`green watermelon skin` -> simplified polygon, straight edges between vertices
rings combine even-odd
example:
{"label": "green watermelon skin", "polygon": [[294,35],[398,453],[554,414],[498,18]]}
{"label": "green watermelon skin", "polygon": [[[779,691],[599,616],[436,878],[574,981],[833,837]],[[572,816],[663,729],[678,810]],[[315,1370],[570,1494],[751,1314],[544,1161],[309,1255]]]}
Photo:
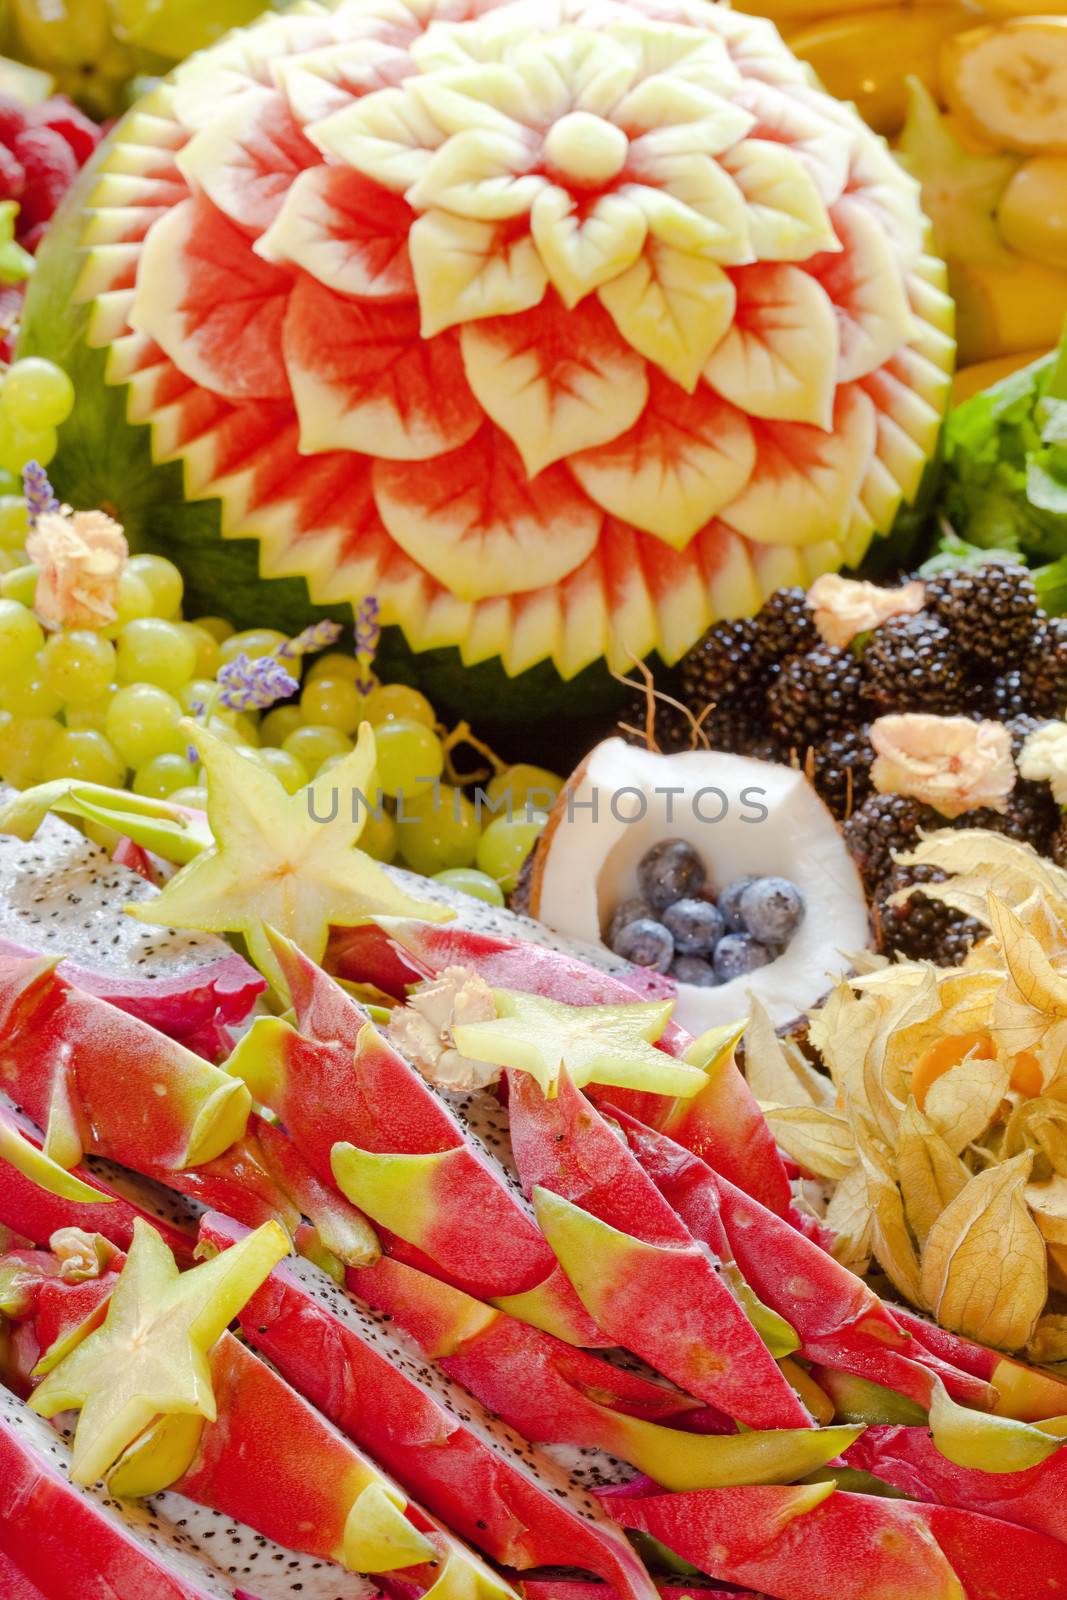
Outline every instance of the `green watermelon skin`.
{"label": "green watermelon skin", "polygon": [[[129,420],[126,375],[108,377],[110,348],[91,335],[95,309],[79,279],[95,252],[85,235],[101,173],[135,170],[109,164],[132,118],[155,110],[151,96],[124,118],[69,198],[43,249],[28,300],[20,351],[55,359],[69,371],[78,393],[75,411],[62,431],[60,452],[51,468],[58,493],[73,505],[104,507],[123,523],[132,548],[162,552],[178,563],[186,578],[187,614],[223,613],[239,627],[272,626],[293,634],[312,620],[328,617],[351,627],[353,606],[362,594],[316,606],[303,578],[266,576],[254,528],[234,536],[231,511],[213,494],[214,481],[187,498],[183,462],[153,460],[153,425]],[[444,711],[460,711],[484,724],[551,724],[563,712],[584,717],[595,735],[625,698],[616,676],[633,662],[616,641],[614,671],[601,659],[568,674],[596,651],[573,653],[582,618],[567,645],[573,657],[561,667],[524,646],[519,663],[537,662],[511,677],[497,658],[472,662],[464,656],[486,654],[484,647],[435,648],[443,633],[421,639],[428,648],[414,650],[405,636],[406,617],[386,601],[386,626],[378,658],[382,677],[417,685]],[[746,577],[732,571],[724,556],[723,610],[711,593],[712,618],[679,610],[659,640],[659,654],[673,662],[715,616],[750,610],[777,584],[810,580],[817,572],[858,559],[873,536],[872,559],[894,547],[883,535],[893,519],[892,474],[896,469],[890,443],[880,481],[849,527],[807,549],[756,541]],[[922,319],[921,359],[943,369],[948,326],[927,256],[917,313]],[[875,397],[892,431],[894,400]],[[93,293],[119,286],[97,271]],[[679,557],[667,549],[659,573],[669,572]],[[919,406],[936,404],[932,391],[920,389]],[[932,450],[929,422],[920,449]],[[915,527],[915,507],[906,515],[909,531]],[[431,477],[435,463],[419,463]],[[886,384],[901,387],[900,373]]]}
{"label": "green watermelon skin", "polygon": [[[185,575],[187,616],[224,614],[239,629],[270,626],[292,635],[313,621],[328,618],[353,627],[350,605],[315,606],[302,579],[261,576],[258,545],[254,539],[222,540],[219,500],[186,501],[181,465],[153,461],[149,427],[127,421],[125,390],[105,382],[106,350],[90,348],[85,338],[92,308],[72,296],[82,266],[78,245],[85,201],[96,183],[95,163],[71,190],[42,247],[28,294],[19,354],[44,356],[66,368],[76,387],[75,409],[61,431],[60,451],[49,471],[58,496],[78,508],[103,507],[123,524],[132,550],[159,552],[177,563]],[[565,709],[584,713],[574,757],[597,735],[625,700],[625,692],[599,661],[566,683],[549,661],[512,678],[497,661],[465,665],[457,648],[412,652],[398,627],[385,628],[379,650],[378,669],[383,679],[419,687],[440,711],[474,717],[480,725],[501,725],[501,749],[508,750],[506,729],[551,721]],[[528,758],[541,748],[516,733],[513,754]],[[545,758],[560,759],[555,735],[545,743]]]}

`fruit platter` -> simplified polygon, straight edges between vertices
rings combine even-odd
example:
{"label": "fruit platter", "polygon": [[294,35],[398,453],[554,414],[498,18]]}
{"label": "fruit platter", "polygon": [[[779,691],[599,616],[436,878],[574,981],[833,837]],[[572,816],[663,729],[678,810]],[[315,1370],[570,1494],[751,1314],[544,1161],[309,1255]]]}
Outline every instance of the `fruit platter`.
{"label": "fruit platter", "polygon": [[1054,1600],[1067,1594],[1067,13],[1061,0],[912,0],[0,0],[0,1600]]}

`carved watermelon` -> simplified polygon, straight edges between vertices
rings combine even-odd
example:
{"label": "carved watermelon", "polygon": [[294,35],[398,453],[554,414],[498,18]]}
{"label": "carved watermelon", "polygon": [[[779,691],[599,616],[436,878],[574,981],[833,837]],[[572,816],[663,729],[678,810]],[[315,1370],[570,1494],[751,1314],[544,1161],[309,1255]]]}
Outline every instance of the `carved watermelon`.
{"label": "carved watermelon", "polygon": [[246,624],[297,625],[317,605],[336,613],[372,591],[412,652],[455,650],[465,669],[482,662],[560,682],[599,662],[621,669],[653,651],[673,661],[717,618],[753,611],[771,589],[859,559],[915,492],[937,439],[952,364],[951,309],[912,181],[852,111],[824,94],[768,23],[701,0],[347,0],[267,18],[190,61],[119,125],[53,243],[31,298],[27,345],[68,363],[80,392],[56,473],[71,500],[113,505],[137,543],[163,547],[183,564],[195,599]]}

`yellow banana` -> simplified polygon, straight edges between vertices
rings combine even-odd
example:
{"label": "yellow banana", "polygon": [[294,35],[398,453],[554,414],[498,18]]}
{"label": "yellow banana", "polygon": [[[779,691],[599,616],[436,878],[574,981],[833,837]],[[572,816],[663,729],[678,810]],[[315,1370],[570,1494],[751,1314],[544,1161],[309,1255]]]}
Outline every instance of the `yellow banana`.
{"label": "yellow banana", "polygon": [[998,26],[985,26],[958,33],[942,45],[938,66],[939,86],[950,109],[1000,148],[1021,153],[1067,154],[1067,16],[1040,15],[1014,18]]}
{"label": "yellow banana", "polygon": [[950,288],[956,300],[960,365],[1038,348],[1050,348],[1058,342],[1067,312],[1067,273],[1021,257],[1012,257],[1005,265],[956,260],[950,263]]}
{"label": "yellow banana", "polygon": [[786,36],[794,52],[813,67],[825,87],[836,97],[854,102],[864,119],[877,131],[889,135],[900,129],[907,112],[906,77],[912,73],[934,92],[939,50],[945,40],[973,24],[973,14],[958,4],[921,6],[895,6],[826,17],[802,28],[786,30]]}
{"label": "yellow banana", "polygon": [[1012,176],[1001,198],[998,209],[998,223],[1004,243],[1022,255],[1061,269],[1067,269],[1067,155],[1038,155],[1026,160]]}

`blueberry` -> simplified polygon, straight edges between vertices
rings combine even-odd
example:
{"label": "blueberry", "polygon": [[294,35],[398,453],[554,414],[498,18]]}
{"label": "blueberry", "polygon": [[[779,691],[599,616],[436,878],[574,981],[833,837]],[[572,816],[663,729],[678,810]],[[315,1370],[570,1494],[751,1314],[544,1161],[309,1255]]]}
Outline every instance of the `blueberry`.
{"label": "blueberry", "polygon": [[620,903],[613,913],[609,923],[606,943],[612,948],[618,935],[624,927],[641,918],[651,918],[653,914],[647,902],[639,896],[633,896]]}
{"label": "blueberry", "polygon": [[721,981],[708,961],[692,955],[677,956],[669,969],[671,975],[676,981],[702,987],[718,986]]}
{"label": "blueberry", "polygon": [[728,929],[734,932],[741,931],[743,927],[740,914],[740,900],[745,891],[758,880],[753,876],[749,875],[734,880],[725,887],[719,896],[718,903]]}
{"label": "blueberry", "polygon": [[727,982],[750,973],[768,964],[775,959],[775,951],[746,934],[730,932],[716,946],[713,961],[715,972],[721,982]]}
{"label": "blueberry", "polygon": [[680,839],[666,839],[656,844],[641,858],[637,870],[638,881],[641,892],[656,911],[662,911],[680,899],[697,895],[706,881],[706,871],[701,859],[692,846]]}
{"label": "blueberry", "polygon": [[643,917],[627,924],[621,929],[611,947],[615,953],[639,966],[666,972],[670,967],[674,954],[674,944],[671,934],[661,923],[649,917]]}
{"label": "blueberry", "polygon": [[686,898],[673,903],[662,915],[662,921],[673,937],[676,950],[683,956],[704,956],[710,954],[726,930],[721,910],[713,903],[702,899]]}
{"label": "blueberry", "polygon": [[803,918],[805,909],[803,898],[794,883],[782,877],[766,877],[757,879],[746,888],[740,899],[740,915],[745,931],[764,943],[781,947],[788,943]]}

